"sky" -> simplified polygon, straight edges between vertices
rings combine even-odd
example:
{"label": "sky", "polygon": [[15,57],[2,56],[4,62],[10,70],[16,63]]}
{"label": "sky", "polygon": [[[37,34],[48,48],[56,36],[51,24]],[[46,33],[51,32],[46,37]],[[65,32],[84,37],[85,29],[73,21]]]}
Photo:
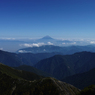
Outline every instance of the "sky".
{"label": "sky", "polygon": [[95,31],[95,0],[0,0],[0,38],[39,38],[48,35],[54,38],[67,38],[89,39],[94,39]]}

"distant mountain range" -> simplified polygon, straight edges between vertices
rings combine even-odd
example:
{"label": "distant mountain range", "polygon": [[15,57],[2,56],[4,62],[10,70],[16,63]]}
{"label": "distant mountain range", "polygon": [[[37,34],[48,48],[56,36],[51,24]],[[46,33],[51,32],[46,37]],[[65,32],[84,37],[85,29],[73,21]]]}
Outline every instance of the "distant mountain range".
{"label": "distant mountain range", "polygon": [[50,42],[54,42],[58,40],[51,38],[53,37],[47,36],[44,37],[40,39],[37,39],[36,42],[46,42],[44,43]]}
{"label": "distant mountain range", "polygon": [[50,74],[56,78],[58,79],[62,79],[68,76],[74,75],[75,74],[82,73],[88,71],[93,68],[95,67],[95,53],[87,52],[79,52],[81,53],[76,53],[72,55],[56,55],[50,58],[44,59],[40,61],[36,64],[33,66],[36,67],[38,69],[39,69]]}
{"label": "distant mountain range", "polygon": [[22,54],[18,53],[20,54],[13,53],[2,51],[0,49],[0,62],[4,64],[12,67],[16,67],[22,65],[26,65],[24,64],[32,66],[38,62],[39,61],[43,59],[51,57],[57,54],[58,53],[40,53],[36,54],[28,53],[22,53],[24,54],[20,53]]}
{"label": "distant mountain range", "polygon": [[7,38],[3,39],[5,38],[0,39],[0,49],[5,50],[3,51],[15,52],[20,49],[22,48],[33,47],[39,47],[45,45],[49,45],[60,46],[64,47],[65,46],[70,46],[74,45],[75,46],[79,45],[80,46],[89,45],[93,45],[94,44],[93,40],[89,41],[81,40],[80,41],[74,40],[70,40],[56,39],[52,38],[49,36],[45,36],[45,37],[38,39],[14,39],[16,38],[12,39],[11,38]]}
{"label": "distant mountain range", "polygon": [[14,67],[18,66],[23,65],[23,63],[20,58],[17,54],[3,51],[0,50],[0,63],[2,63],[8,66],[13,66]]}
{"label": "distant mountain range", "polygon": [[73,54],[77,52],[87,51],[91,52],[95,52],[95,46],[91,45],[83,46],[73,46],[63,47],[51,45],[42,45],[44,46],[36,47],[31,47],[20,49],[16,52],[19,53],[52,53],[53,52],[65,55],[68,54]]}
{"label": "distant mountain range", "polygon": [[20,53],[18,54],[17,54],[23,63],[24,64],[32,66],[41,60],[44,59],[51,57],[59,53],[39,53],[35,54],[31,53]]}
{"label": "distant mountain range", "polygon": [[[94,65],[95,59],[95,53],[87,52],[81,52],[70,55],[59,55],[56,53],[40,53],[36,54],[28,53],[21,53],[17,54],[3,51],[0,51],[0,62],[8,66],[14,67],[18,67],[18,69],[21,68],[17,66],[26,65],[33,66],[40,70],[45,72],[58,79],[62,79],[68,76],[74,75],[75,74],[82,73],[88,71],[93,68],[95,67],[95,63]],[[23,66],[23,69],[24,71],[26,67],[27,69],[28,70],[27,66]],[[31,68],[33,67],[28,67]]]}

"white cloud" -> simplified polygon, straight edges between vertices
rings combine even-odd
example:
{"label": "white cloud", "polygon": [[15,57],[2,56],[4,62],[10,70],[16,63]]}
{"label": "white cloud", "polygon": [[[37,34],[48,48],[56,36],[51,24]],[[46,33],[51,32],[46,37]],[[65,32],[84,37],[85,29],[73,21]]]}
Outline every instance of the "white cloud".
{"label": "white cloud", "polygon": [[74,43],[70,43],[72,44],[76,44],[76,42],[72,42]]}
{"label": "white cloud", "polygon": [[45,49],[42,51],[47,51]]}
{"label": "white cloud", "polygon": [[71,44],[69,45],[74,44],[76,44],[76,42],[71,42],[73,43],[61,43],[65,45],[66,44]]}
{"label": "white cloud", "polygon": [[92,41],[89,43],[94,44],[95,44],[95,41]]}
{"label": "white cloud", "polygon": [[42,43],[36,43],[28,44],[30,43],[20,44],[20,46],[31,47],[39,47],[45,45],[53,45],[53,43],[49,42],[46,43],[48,44]]}
{"label": "white cloud", "polygon": [[67,43],[63,43],[61,44],[65,44]]}
{"label": "white cloud", "polygon": [[26,44],[22,44],[19,46],[31,47],[38,47],[46,44],[42,43],[36,43],[30,44],[24,43]]}
{"label": "white cloud", "polygon": [[3,50],[3,48],[0,48],[0,50]]}
{"label": "white cloud", "polygon": [[5,40],[15,40],[15,38],[0,38],[0,39]]}
{"label": "white cloud", "polygon": [[28,53],[32,51],[30,51],[20,50],[17,52],[22,53]]}
{"label": "white cloud", "polygon": [[53,45],[53,43],[49,42],[48,41],[48,45]]}
{"label": "white cloud", "polygon": [[23,53],[26,51],[24,50],[20,50],[17,52]]}

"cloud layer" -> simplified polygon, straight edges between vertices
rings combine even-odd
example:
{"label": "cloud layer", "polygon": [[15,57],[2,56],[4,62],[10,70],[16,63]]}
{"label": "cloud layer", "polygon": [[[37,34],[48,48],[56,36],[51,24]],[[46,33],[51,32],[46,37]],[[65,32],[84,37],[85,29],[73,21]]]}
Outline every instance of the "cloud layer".
{"label": "cloud layer", "polygon": [[95,41],[92,41],[89,43],[94,44],[95,44]]}
{"label": "cloud layer", "polygon": [[3,50],[3,48],[0,48],[0,50]]}
{"label": "cloud layer", "polygon": [[35,43],[31,44],[27,43],[23,44],[20,44],[20,46],[31,47],[39,47],[45,45],[53,45],[53,43],[49,42],[45,43],[47,44],[43,43]]}

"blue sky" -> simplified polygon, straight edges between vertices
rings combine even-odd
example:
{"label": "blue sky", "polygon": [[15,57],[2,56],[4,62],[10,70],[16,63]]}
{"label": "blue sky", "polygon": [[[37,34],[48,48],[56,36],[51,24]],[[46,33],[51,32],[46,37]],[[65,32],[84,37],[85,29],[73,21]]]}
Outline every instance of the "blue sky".
{"label": "blue sky", "polygon": [[42,37],[48,35],[54,38],[75,38],[88,38],[94,39],[95,31],[95,0],[0,0],[0,37],[13,38],[37,38]]}

